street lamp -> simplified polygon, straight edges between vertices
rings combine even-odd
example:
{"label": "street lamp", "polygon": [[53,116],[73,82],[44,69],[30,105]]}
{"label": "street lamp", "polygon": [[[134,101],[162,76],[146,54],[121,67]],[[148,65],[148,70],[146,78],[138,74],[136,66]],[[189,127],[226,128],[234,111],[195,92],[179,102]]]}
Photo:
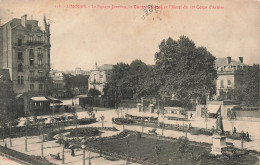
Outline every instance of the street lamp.
{"label": "street lamp", "polygon": [[81,147],[83,150],[83,165],[85,165],[85,153],[86,143],[85,145],[86,142],[87,141],[83,138],[81,142]]}
{"label": "street lamp", "polygon": [[104,115],[102,114],[100,118],[101,118],[102,122],[102,129],[103,127]]}
{"label": "street lamp", "polygon": [[12,126],[10,121],[8,124],[8,125],[10,129],[9,133],[10,143],[10,147],[12,147],[12,142],[11,135],[12,134],[11,131]]}

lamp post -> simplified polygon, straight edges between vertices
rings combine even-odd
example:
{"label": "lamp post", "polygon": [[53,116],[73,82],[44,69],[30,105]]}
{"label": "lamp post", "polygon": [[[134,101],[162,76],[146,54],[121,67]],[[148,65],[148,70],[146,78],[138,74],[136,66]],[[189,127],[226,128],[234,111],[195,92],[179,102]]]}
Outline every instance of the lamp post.
{"label": "lamp post", "polygon": [[44,125],[39,126],[42,128],[40,128],[42,136],[41,147],[41,156],[43,159],[44,155],[44,149],[43,145],[44,141],[43,126]]}
{"label": "lamp post", "polygon": [[91,165],[91,152],[89,150],[89,165]]}
{"label": "lamp post", "polygon": [[102,129],[104,124],[103,123],[104,119],[104,115],[102,114],[100,118],[101,118],[102,124]]}
{"label": "lamp post", "polygon": [[10,147],[12,147],[12,144],[11,133],[12,135],[11,131],[12,125],[11,127],[11,122],[9,122],[8,125],[10,130],[9,133],[10,143]]}
{"label": "lamp post", "polygon": [[83,150],[83,165],[85,165],[85,153],[86,143],[85,145],[86,141],[85,139],[82,139],[81,143],[81,147]]}
{"label": "lamp post", "polygon": [[64,151],[65,147],[65,142],[62,136],[63,149],[62,150],[62,162],[64,165],[65,159]]}

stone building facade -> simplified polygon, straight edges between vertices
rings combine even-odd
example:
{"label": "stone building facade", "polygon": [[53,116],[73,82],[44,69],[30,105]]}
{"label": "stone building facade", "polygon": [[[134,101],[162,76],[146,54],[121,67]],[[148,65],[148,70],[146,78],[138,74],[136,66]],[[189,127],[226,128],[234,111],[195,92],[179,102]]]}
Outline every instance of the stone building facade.
{"label": "stone building facade", "polygon": [[233,100],[229,91],[232,89],[234,89],[240,85],[241,85],[242,81],[244,77],[244,70],[247,66],[247,65],[243,63],[243,57],[239,57],[239,59],[238,60],[234,60],[230,57],[226,57],[228,58],[217,58],[216,61],[216,68],[218,77],[216,81],[216,95],[214,96],[214,100]]}
{"label": "stone building facade", "polygon": [[27,111],[30,106],[28,106],[31,96],[45,96],[48,89],[49,80],[50,62],[50,25],[46,22],[46,18],[44,16],[44,22],[45,28],[42,30],[38,24],[38,20],[28,20],[26,14],[20,18],[22,19],[15,18],[6,23],[0,27],[0,69],[9,69],[11,79],[13,83],[13,87],[14,93],[20,96],[24,94],[25,107]]}
{"label": "stone building facade", "polygon": [[109,64],[105,64],[99,67],[98,68],[97,63],[95,63],[95,64],[90,71],[91,73],[88,82],[88,89],[94,88],[95,89],[99,90],[103,96],[103,89],[113,68],[113,65]]}

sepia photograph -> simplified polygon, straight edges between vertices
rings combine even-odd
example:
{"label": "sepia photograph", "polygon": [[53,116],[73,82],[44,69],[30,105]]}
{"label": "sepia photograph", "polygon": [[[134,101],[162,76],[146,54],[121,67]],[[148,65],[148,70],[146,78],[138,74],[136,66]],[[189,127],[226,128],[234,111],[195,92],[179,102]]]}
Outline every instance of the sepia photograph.
{"label": "sepia photograph", "polygon": [[260,165],[260,0],[0,0],[0,165],[205,165]]}

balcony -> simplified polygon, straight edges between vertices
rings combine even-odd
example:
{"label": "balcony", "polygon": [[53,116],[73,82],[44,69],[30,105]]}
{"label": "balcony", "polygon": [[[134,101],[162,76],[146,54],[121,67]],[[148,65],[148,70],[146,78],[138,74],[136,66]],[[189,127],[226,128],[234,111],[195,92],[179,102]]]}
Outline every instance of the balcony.
{"label": "balcony", "polygon": [[41,45],[43,45],[46,44],[42,41],[26,41],[28,42],[24,44],[26,45],[35,46]]}
{"label": "balcony", "polygon": [[34,81],[39,82],[45,82],[46,81],[46,77],[42,76],[33,76],[35,77],[31,77],[29,78],[31,82],[36,82]]}

